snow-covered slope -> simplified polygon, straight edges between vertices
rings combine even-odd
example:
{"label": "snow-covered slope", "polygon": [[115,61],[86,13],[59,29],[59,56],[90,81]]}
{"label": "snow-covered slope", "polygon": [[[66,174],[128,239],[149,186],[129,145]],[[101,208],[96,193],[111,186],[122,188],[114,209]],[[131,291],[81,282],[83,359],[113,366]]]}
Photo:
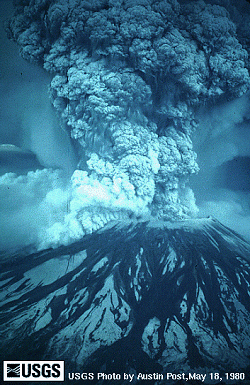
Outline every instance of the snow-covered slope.
{"label": "snow-covered slope", "polygon": [[116,223],[73,244],[28,255],[7,257],[1,264],[1,359],[62,359],[66,361],[66,369],[110,373],[114,372],[149,373],[183,372],[240,371],[247,373],[244,385],[248,383],[247,372],[250,362],[250,247],[241,237],[211,218],[174,223],[156,222]]}

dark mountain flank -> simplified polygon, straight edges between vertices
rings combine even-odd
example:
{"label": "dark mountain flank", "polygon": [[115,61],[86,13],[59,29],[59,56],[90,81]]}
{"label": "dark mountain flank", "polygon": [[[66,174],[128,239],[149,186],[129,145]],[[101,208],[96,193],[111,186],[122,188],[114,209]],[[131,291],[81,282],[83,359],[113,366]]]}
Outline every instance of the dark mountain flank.
{"label": "dark mountain flank", "polygon": [[[39,359],[65,360],[66,374],[76,371],[80,372],[128,373],[134,374],[134,383],[175,384],[166,378],[167,373],[245,372],[244,384],[248,384],[247,371],[250,361],[250,246],[239,236],[215,220],[208,218],[184,221],[173,224],[164,222],[115,223],[72,244],[27,255],[21,254],[6,258],[1,264],[1,358],[14,360]],[[149,378],[150,382],[137,377],[140,373],[161,373],[164,378]],[[117,381],[98,381],[96,377],[91,383],[124,383]],[[209,374],[203,383],[210,383]],[[189,380],[189,384],[202,382]]]}

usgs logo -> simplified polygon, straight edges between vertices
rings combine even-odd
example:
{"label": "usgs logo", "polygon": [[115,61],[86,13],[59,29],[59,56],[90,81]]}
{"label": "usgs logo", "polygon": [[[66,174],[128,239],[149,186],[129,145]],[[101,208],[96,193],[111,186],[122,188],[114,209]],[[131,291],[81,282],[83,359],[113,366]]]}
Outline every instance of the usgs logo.
{"label": "usgs logo", "polygon": [[50,381],[64,381],[64,361],[4,361],[3,364],[4,381]]}

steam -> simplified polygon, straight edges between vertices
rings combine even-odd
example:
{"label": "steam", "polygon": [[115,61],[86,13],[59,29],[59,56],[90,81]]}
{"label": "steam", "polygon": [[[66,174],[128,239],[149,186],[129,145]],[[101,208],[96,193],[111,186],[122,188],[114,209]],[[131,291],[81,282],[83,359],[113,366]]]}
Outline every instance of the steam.
{"label": "steam", "polygon": [[[45,68],[39,74],[31,97],[34,101],[38,97],[36,109],[30,99],[25,109],[21,102],[17,121],[23,134],[22,145],[35,152],[46,169],[19,178],[12,175],[2,176],[2,187],[22,185],[14,191],[24,201],[23,185],[31,193],[34,184],[40,177],[42,187],[45,173],[51,181],[34,200],[29,193],[25,204],[40,220],[28,242],[35,242],[38,248],[53,247],[71,242],[117,218],[152,216],[169,220],[183,219],[199,214],[193,191],[197,194],[197,200],[201,215],[213,213],[218,205],[225,208],[220,216],[226,222],[226,212],[234,213],[243,220],[248,220],[246,210],[237,200],[238,193],[216,185],[220,166],[240,155],[250,155],[242,137],[247,137],[249,70],[248,52],[249,48],[247,27],[250,13],[249,6],[244,0],[237,7],[227,1],[207,1],[183,2],[175,0],[156,1],[152,0],[127,1],[44,1],[16,2],[15,16],[10,19],[8,26],[8,36],[18,43],[22,57]],[[45,87],[50,82],[50,97],[54,110],[49,107]],[[28,91],[22,83],[20,94],[30,94],[32,87]],[[13,216],[13,227],[21,218],[17,209],[17,216]],[[50,168],[58,166],[65,171],[61,174]],[[198,172],[197,153],[201,176],[194,177]],[[75,161],[74,148],[77,152],[77,167]],[[61,128],[69,134],[64,138]],[[244,199],[247,206],[248,196],[246,192]],[[215,191],[220,193],[214,198]]]}

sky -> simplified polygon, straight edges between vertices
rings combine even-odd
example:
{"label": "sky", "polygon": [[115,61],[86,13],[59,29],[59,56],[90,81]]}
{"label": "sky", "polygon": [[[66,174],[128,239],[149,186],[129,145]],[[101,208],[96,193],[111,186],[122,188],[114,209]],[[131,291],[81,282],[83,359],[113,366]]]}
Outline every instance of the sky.
{"label": "sky", "polygon": [[212,215],[224,224],[238,232],[249,240],[250,238],[250,162],[250,113],[249,93],[233,101],[222,103],[211,108],[202,108],[198,113],[200,124],[193,138],[194,148],[198,156],[197,160],[200,168],[200,173],[192,178],[190,182],[195,194],[197,204],[199,208],[199,216]]}
{"label": "sky", "polygon": [[29,63],[20,57],[18,46],[15,43],[9,40],[4,29],[4,22],[13,13],[12,2],[8,0],[0,0],[1,15],[0,24],[0,43],[1,47],[0,58],[0,87],[1,99],[0,122],[0,143],[9,143],[34,152],[37,156],[41,164],[46,167],[57,167],[62,168],[67,172],[71,173],[75,166],[76,159],[68,137],[62,130],[48,97],[48,89],[51,78],[44,70],[33,64]]}

